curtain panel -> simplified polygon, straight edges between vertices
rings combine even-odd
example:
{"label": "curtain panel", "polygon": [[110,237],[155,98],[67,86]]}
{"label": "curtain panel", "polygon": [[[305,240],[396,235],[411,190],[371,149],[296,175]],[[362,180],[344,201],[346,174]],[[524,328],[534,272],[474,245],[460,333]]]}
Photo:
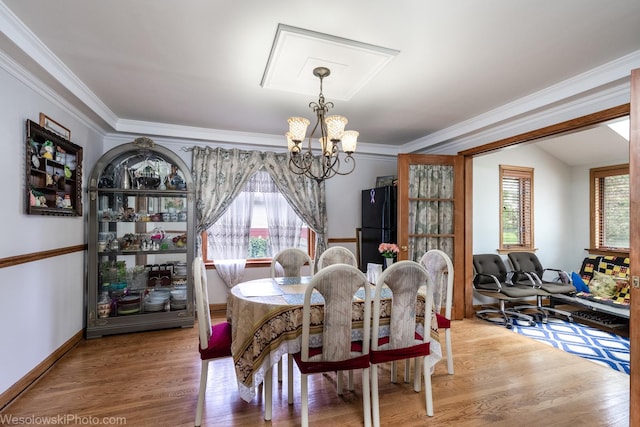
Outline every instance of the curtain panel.
{"label": "curtain panel", "polygon": [[194,147],[192,157],[192,172],[195,184],[195,202],[197,218],[196,230],[198,234],[207,229],[217,221],[224,213],[230,204],[244,188],[250,177],[263,166],[263,154],[259,152],[234,149],[229,150],[221,148],[199,147]]}
{"label": "curtain panel", "polygon": [[411,201],[409,205],[409,234],[415,236],[411,239],[409,259],[417,262],[423,254],[431,249],[440,249],[453,259],[453,228],[454,224],[453,209],[453,167],[448,165],[411,165],[409,171],[409,197]]}
{"label": "curtain panel", "polygon": [[[192,170],[195,186],[195,203],[197,218],[196,230],[198,235],[209,228],[222,216],[232,202],[245,187],[250,178],[261,168],[265,168],[282,194],[294,210],[316,234],[316,263],[319,256],[326,248],[328,228],[326,218],[325,183],[295,174],[288,169],[288,153],[281,153],[250,151],[231,149],[203,147],[194,147],[192,155]],[[319,158],[315,167],[320,168]],[[201,253],[200,245],[197,253]]]}
{"label": "curtain panel", "polygon": [[[290,204],[293,209],[307,224],[316,234],[315,257],[314,263],[318,262],[319,255],[326,250],[328,230],[326,207],[325,181],[320,182],[294,173],[288,168],[288,153],[281,153],[267,152],[264,159],[265,167],[278,187],[280,191]],[[321,168],[320,159],[316,158],[316,170]]]}
{"label": "curtain panel", "polygon": [[254,193],[241,192],[233,201],[226,212],[207,230],[207,236],[212,258],[215,262],[218,273],[230,289],[241,281],[244,272],[249,244],[251,227],[251,221]]}

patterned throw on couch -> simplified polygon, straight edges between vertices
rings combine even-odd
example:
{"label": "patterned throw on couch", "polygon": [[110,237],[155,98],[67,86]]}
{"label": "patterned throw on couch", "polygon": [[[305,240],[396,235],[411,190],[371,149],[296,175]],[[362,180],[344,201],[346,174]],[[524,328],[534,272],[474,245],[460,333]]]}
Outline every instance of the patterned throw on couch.
{"label": "patterned throw on couch", "polygon": [[629,257],[601,256],[596,256],[592,255],[584,258],[579,274],[589,289],[589,293],[584,291],[576,293],[576,297],[583,298],[618,307],[629,307],[630,299],[629,270]]}

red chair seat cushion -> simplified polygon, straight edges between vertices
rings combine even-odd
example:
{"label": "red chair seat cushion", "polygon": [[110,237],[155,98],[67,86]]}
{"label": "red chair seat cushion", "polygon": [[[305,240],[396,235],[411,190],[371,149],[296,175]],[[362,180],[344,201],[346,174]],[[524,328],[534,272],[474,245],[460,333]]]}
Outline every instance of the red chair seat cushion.
{"label": "red chair seat cushion", "polygon": [[[369,356],[368,354],[341,361],[335,361],[331,362],[327,361],[313,362],[304,362],[301,358],[301,352],[293,354],[294,359],[299,368],[301,373],[306,374],[347,370],[369,368]],[[313,348],[309,348],[309,358],[313,357],[322,353],[322,347],[317,347]],[[362,352],[362,342],[352,342],[351,351],[356,352]]]}
{"label": "red chair seat cushion", "polygon": [[438,313],[436,313],[437,323],[439,329],[450,329],[451,324],[450,320]]}
{"label": "red chair seat cushion", "polygon": [[391,361],[417,357],[422,356],[426,356],[430,354],[430,342],[426,342],[409,347],[397,349],[381,350],[372,350],[370,354],[370,359],[372,364],[377,364]]}
{"label": "red chair seat cushion", "polygon": [[202,360],[207,360],[222,357],[231,356],[231,324],[228,322],[224,322],[212,326],[212,332],[206,349],[202,350],[199,345],[200,356]]}

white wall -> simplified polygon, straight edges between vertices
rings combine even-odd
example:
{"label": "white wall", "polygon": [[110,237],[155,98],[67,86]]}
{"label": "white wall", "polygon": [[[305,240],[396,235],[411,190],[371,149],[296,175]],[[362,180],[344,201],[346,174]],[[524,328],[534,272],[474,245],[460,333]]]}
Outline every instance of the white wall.
{"label": "white wall", "polygon": [[[84,308],[85,251],[80,252],[0,269],[0,372],[0,393],[5,391],[83,328]],[[70,129],[72,142],[83,147],[85,164],[93,164],[102,149],[102,137],[84,123],[80,117],[71,113],[46,92],[25,84],[20,71],[7,66],[0,69],[0,130],[2,135],[0,165],[4,180],[0,218],[3,225],[0,258],[29,254],[64,247],[85,244],[85,219],[81,217],[51,217],[25,214],[26,185],[25,180],[25,123],[27,118],[37,122],[41,111]]]}
{"label": "white wall", "polygon": [[[499,176],[499,165],[504,165],[534,168],[534,242],[537,249],[536,253],[543,265],[572,271],[580,266],[575,267],[574,242],[571,236],[577,234],[574,230],[575,214],[570,208],[574,187],[572,170],[569,166],[532,145],[522,145],[503,150],[497,153],[476,157],[473,162],[473,253],[497,253],[500,235],[499,224],[500,207],[499,192],[500,187]],[[476,296],[474,304],[485,301]],[[503,255],[504,262],[509,266],[507,256]],[[587,221],[589,214],[587,209],[586,213]],[[588,227],[586,231],[588,241]]]}
{"label": "white wall", "polygon": [[572,268],[571,262],[573,258],[569,252],[572,239],[567,236],[573,234],[574,216],[570,209],[573,186],[571,168],[567,165],[532,145],[522,145],[491,154],[475,158],[473,164],[473,253],[495,253],[499,245],[499,187],[499,165],[530,167],[534,168],[534,241],[538,256],[543,264],[568,269]]}

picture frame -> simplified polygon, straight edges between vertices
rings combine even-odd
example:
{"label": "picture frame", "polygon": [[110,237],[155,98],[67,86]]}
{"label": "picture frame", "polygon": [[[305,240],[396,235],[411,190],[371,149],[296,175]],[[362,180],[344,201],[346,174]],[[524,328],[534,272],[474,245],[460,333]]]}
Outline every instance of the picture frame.
{"label": "picture frame", "polygon": [[39,125],[44,128],[60,136],[69,141],[71,140],[71,134],[70,130],[58,122],[54,120],[43,113],[41,111],[39,114]]}
{"label": "picture frame", "polygon": [[392,186],[396,184],[397,180],[397,176],[393,175],[389,175],[391,176],[380,176],[376,178],[376,187]]}
{"label": "picture frame", "polygon": [[186,205],[186,199],[183,197],[162,197],[160,201],[160,212],[167,212],[171,209],[175,212],[179,212],[185,209]]}

